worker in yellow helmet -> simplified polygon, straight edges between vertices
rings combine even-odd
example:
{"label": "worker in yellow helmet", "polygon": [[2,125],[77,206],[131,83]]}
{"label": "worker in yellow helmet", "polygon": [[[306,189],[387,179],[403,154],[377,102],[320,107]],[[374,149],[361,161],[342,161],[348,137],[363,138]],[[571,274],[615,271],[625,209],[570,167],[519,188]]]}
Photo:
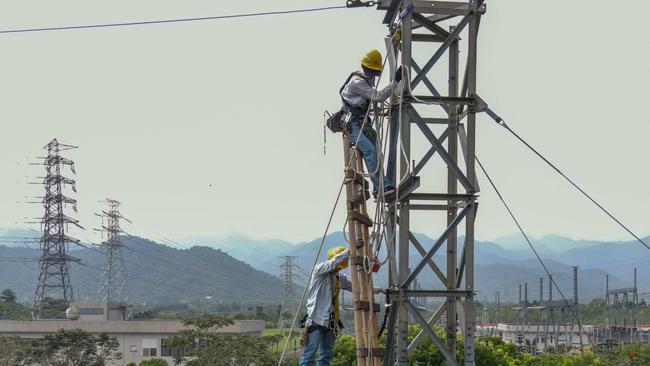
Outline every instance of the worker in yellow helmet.
{"label": "worker in yellow helmet", "polygon": [[352,292],[352,285],[347,276],[339,271],[348,267],[349,261],[349,250],[341,246],[330,248],[327,253],[327,260],[318,264],[314,268],[308,290],[307,307],[307,315],[303,322],[304,324],[301,330],[301,342],[306,347],[300,359],[299,366],[312,366],[318,352],[317,366],[329,366],[332,358],[335,339],[342,326],[339,315],[339,293],[341,289]]}
{"label": "worker in yellow helmet", "polygon": [[[362,153],[368,172],[372,173],[371,178],[373,185],[373,193],[376,198],[380,186],[376,144],[376,134],[372,128],[372,121],[369,117],[364,124],[364,119],[372,102],[383,102],[401,87],[402,72],[400,66],[395,75],[394,80],[381,90],[377,90],[375,86],[376,79],[382,72],[383,67],[382,54],[376,50],[371,50],[361,60],[362,72],[356,71],[350,75],[339,91],[343,104],[343,112],[347,115],[348,123],[346,134],[349,140],[356,145],[357,149]],[[391,193],[395,188],[387,177],[383,177],[384,194]]]}

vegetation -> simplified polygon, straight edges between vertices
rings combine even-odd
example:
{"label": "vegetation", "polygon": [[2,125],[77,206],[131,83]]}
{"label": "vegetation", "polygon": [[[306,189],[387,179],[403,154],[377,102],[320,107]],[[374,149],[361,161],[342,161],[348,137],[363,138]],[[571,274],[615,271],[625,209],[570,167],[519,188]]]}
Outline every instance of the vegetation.
{"label": "vegetation", "polygon": [[0,302],[0,319],[7,320],[28,320],[30,317],[31,309],[26,305],[13,302]]}
{"label": "vegetation", "polygon": [[[276,327],[279,316],[279,308],[277,304],[260,303],[256,304],[252,303],[231,302],[227,303],[207,303],[203,302],[195,303],[185,302],[183,303],[152,303],[145,305],[134,306],[132,318],[136,320],[161,319],[189,319],[199,317],[208,314],[219,314],[233,319],[240,320],[254,319],[259,320],[265,320],[267,329]],[[287,313],[283,315],[284,319],[293,317],[293,313]]]}
{"label": "vegetation", "polygon": [[[586,350],[582,353],[571,354],[567,353],[545,354],[536,356],[517,353],[515,345],[504,343],[500,338],[489,337],[478,339],[476,344],[475,359],[477,365],[484,366],[600,366],[631,365],[635,366],[650,365],[650,345],[629,345],[622,348],[618,347],[613,349],[607,348],[592,350]],[[408,364],[412,366],[442,366],[446,365],[444,358],[429,339],[425,338],[409,357]],[[355,356],[355,345],[354,336],[344,335],[338,338],[335,345],[332,366],[341,366],[354,364]],[[464,351],[461,343],[458,343],[456,358],[462,365]],[[419,326],[410,326],[409,331],[409,340],[412,340],[419,331]],[[283,364],[287,366],[298,366],[298,357],[291,357]],[[436,330],[439,337],[444,340],[444,335],[441,329]],[[459,336],[458,341],[462,342]]]}
{"label": "vegetation", "polygon": [[[283,335],[279,332],[271,332],[263,337],[235,336],[217,333],[216,330],[233,323],[232,319],[216,316],[206,316],[186,320],[185,325],[189,328],[171,339],[171,347],[176,350],[175,365],[185,361],[188,366],[229,366],[233,360],[237,364],[275,365],[282,348],[275,350],[271,345]],[[103,366],[109,361],[121,359],[117,340],[104,334],[95,336],[80,330],[62,330],[41,340],[26,339],[17,337],[0,337],[0,366]],[[504,343],[500,338],[487,337],[476,340],[476,364],[483,366],[571,366],[650,365],[650,345],[629,345],[624,347],[589,349],[581,353],[570,354],[561,349],[554,353],[534,356],[517,352],[515,345]],[[409,357],[408,364],[412,366],[445,366],[444,357],[426,337]],[[338,337],[331,366],[345,366],[354,364],[356,347],[353,336],[345,335]],[[152,359],[140,362],[139,366],[170,366],[163,359]],[[456,358],[462,365],[463,357],[463,346],[459,335]],[[293,355],[286,358],[284,365],[293,366],[298,365],[298,357]],[[413,325],[408,329],[411,341],[419,331],[419,327]],[[437,335],[444,340],[443,331],[437,328]]]}
{"label": "vegetation", "polygon": [[138,366],[169,366],[167,362],[168,361],[166,361],[162,359],[151,359],[149,360],[141,361]]}
{"label": "vegetation", "polygon": [[175,361],[177,365],[186,360],[186,366],[221,366],[231,365],[231,363],[246,365],[253,363],[260,365],[272,364],[273,360],[272,356],[268,349],[268,344],[265,338],[246,336],[238,336],[221,334],[216,332],[217,329],[233,324],[233,320],[219,316],[210,315],[203,317],[192,318],[185,320],[184,325],[189,328],[182,331],[180,335],[170,338],[171,347],[175,350]]}
{"label": "vegetation", "polygon": [[4,289],[0,294],[0,300],[14,303],[15,301],[16,303],[16,296],[15,292],[10,289]]}
{"label": "vegetation", "polygon": [[[600,324],[605,323],[607,315],[607,308],[603,299],[594,299],[586,304],[580,304],[579,309],[580,319],[583,324]],[[501,305],[498,318],[500,323],[519,323],[521,319],[513,303],[505,303]],[[650,324],[650,304],[641,301],[638,307],[638,319],[641,324]],[[497,318],[495,306],[492,303],[488,305],[488,315],[490,322],[495,322]],[[618,310],[610,307],[610,317],[618,316],[622,317],[625,312],[632,309],[619,308]],[[532,310],[529,313],[529,321],[533,323],[540,321],[540,312]],[[483,314],[483,304],[477,301],[475,305],[475,310],[479,316]],[[529,306],[534,306],[539,305],[539,301],[529,301]]]}
{"label": "vegetation", "polygon": [[118,360],[122,357],[118,351],[119,343],[114,337],[110,337],[105,334],[94,336],[82,330],[75,329],[73,330],[62,330],[52,335],[48,335],[41,339],[27,339],[16,337],[0,337],[0,366],[103,366],[109,361]]}

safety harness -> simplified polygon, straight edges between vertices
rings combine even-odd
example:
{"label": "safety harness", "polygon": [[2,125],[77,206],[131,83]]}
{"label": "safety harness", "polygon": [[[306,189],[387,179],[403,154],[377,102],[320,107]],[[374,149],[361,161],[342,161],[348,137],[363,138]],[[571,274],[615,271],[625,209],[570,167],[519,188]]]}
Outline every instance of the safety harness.
{"label": "safety harness", "polygon": [[331,275],[332,285],[332,305],[333,309],[330,315],[330,328],[335,338],[339,332],[343,327],[343,325],[340,319],[340,306],[339,302],[340,284],[340,277],[338,272]]}
{"label": "safety harness", "polygon": [[344,328],[343,324],[340,319],[340,305],[339,301],[340,287],[340,277],[338,273],[332,272],[329,277],[332,284],[332,296],[331,300],[332,304],[332,311],[330,314],[329,325],[328,327],[313,323],[308,326],[306,324],[308,317],[307,313],[301,320],[300,342],[303,347],[307,345],[309,333],[316,331],[325,332],[330,331],[335,339],[340,332],[340,330]]}
{"label": "safety harness", "polygon": [[367,102],[360,106],[352,106],[343,98],[342,93],[345,88],[355,76],[363,79],[372,87],[370,79],[362,72],[356,71],[349,75],[344,84],[340,87],[339,92],[343,105],[340,110],[333,114],[327,114],[329,115],[326,121],[326,126],[334,133],[347,131],[350,123],[359,122],[363,119],[370,105],[370,101],[365,101]]}

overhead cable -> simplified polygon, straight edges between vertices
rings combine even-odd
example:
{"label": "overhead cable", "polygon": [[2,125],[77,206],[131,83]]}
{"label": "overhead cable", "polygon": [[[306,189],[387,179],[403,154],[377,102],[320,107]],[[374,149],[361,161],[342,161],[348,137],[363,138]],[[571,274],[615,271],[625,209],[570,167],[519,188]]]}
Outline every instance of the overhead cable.
{"label": "overhead cable", "polygon": [[590,195],[565,174],[556,166],[507,125],[504,120],[495,113],[490,108],[486,108],[486,113],[498,124],[507,130],[522,143],[554,170],[559,174],[584,196],[588,199],[622,228],[640,243],[650,251],[650,246],[643,241],[640,237],[633,232],[624,224]]}
{"label": "overhead cable", "polygon": [[345,6],[328,6],[324,7],[311,8],[288,10],[249,13],[225,15],[185,18],[177,18],[157,20],[108,23],[62,26],[13,29],[0,30],[0,34],[37,32],[56,31],[101,28],[122,27],[160,24],[218,20],[278,15],[304,13],[324,11],[347,8]]}
{"label": "overhead cable", "polygon": [[577,313],[577,308],[578,304],[576,303],[574,308],[571,307],[570,304],[559,287],[548,268],[544,262],[536,249],[526,234],[518,220],[491,178],[486,171],[479,159],[476,156],[475,158],[481,170],[488,180],[493,189],[506,209],[532,251],[554,286],[558,292],[567,308],[571,308],[574,310],[571,313],[581,330],[589,339],[589,343],[593,344],[591,338],[582,324]]}
{"label": "overhead cable", "polygon": [[287,350],[287,346],[296,324],[300,309],[306,297],[309,288],[309,284],[312,278],[314,269],[318,262],[327,234],[329,230],[344,187],[344,183],[341,183],[334,204],[330,213],[328,221],[324,231],[324,234],[321,240],[308,278],[302,294],[292,321],[290,329],[287,335],[284,347],[279,359],[278,366],[282,365],[283,359]]}

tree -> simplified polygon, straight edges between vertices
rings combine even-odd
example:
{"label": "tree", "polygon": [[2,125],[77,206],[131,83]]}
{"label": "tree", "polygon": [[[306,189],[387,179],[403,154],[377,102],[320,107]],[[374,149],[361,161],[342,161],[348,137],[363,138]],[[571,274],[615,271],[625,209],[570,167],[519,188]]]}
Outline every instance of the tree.
{"label": "tree", "polygon": [[146,320],[153,319],[155,314],[154,313],[152,310],[145,310],[145,311],[133,313],[132,316],[132,320]]}
{"label": "tree", "polygon": [[30,341],[26,339],[18,337],[0,337],[0,366],[25,366],[30,364],[28,355],[30,347]]}
{"label": "tree", "polygon": [[119,347],[119,343],[116,338],[103,334],[95,336],[80,329],[66,330],[62,330],[52,335],[46,335],[43,339],[42,348],[38,348],[31,352],[36,361],[34,364],[38,365],[65,366],[102,366],[108,361],[117,360],[121,358],[121,354],[117,351]]}
{"label": "tree", "polygon": [[2,301],[0,304],[0,319],[19,320],[27,320],[30,318],[31,310],[28,306],[19,303],[13,302]]}
{"label": "tree", "polygon": [[162,359],[151,359],[149,360],[145,360],[140,362],[138,366],[168,366],[168,362]]}
{"label": "tree", "polygon": [[344,366],[356,364],[356,346],[355,337],[348,335],[342,335],[337,337],[335,345],[333,352],[332,366]]}
{"label": "tree", "polygon": [[3,290],[0,296],[1,299],[2,297],[5,301],[14,303],[15,301],[16,303],[16,296],[15,292],[10,289],[7,289]]}
{"label": "tree", "polygon": [[204,317],[192,318],[184,321],[184,325],[189,329],[182,330],[180,335],[170,338],[171,347],[178,350],[186,350],[185,354],[179,352],[175,359],[176,366],[184,361],[186,357],[192,358],[185,364],[189,366],[227,366],[234,362],[238,365],[247,365],[253,363],[260,365],[265,365],[273,362],[268,349],[269,345],[265,339],[249,336],[238,336],[221,334],[216,332],[220,328],[233,324],[233,320],[223,317],[211,315]]}

